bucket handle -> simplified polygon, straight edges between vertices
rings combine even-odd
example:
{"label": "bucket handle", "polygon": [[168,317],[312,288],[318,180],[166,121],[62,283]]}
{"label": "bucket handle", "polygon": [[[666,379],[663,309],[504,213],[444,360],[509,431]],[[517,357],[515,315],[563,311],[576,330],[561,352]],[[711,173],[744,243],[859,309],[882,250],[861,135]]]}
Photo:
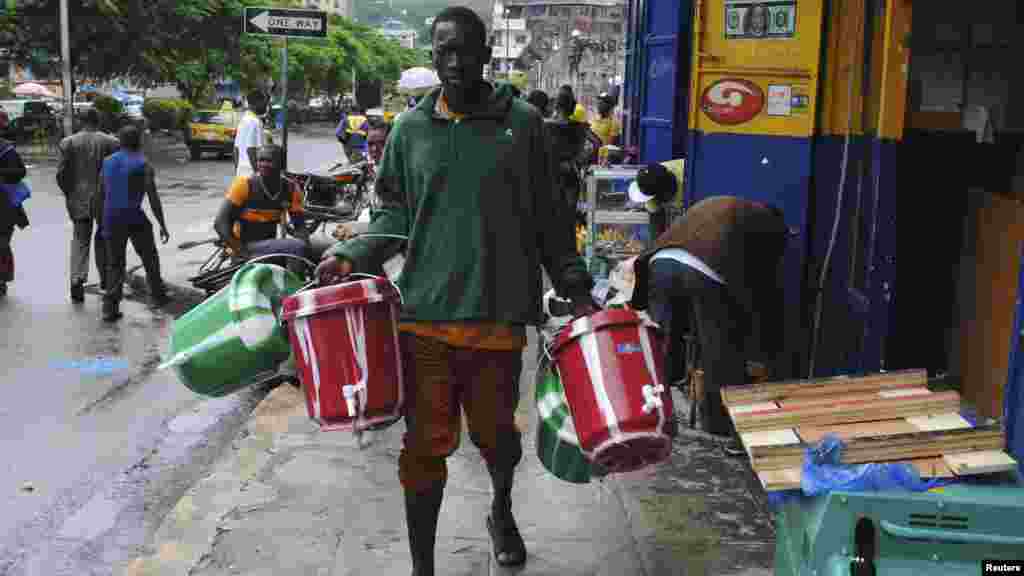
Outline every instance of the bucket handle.
{"label": "bucket handle", "polygon": [[291,254],[281,253],[277,253],[273,254],[269,254],[252,258],[246,261],[244,265],[247,265],[265,260],[284,258],[288,258],[300,261],[312,269],[316,269],[316,264],[305,258]]}
{"label": "bucket handle", "polygon": [[[399,287],[391,280],[389,278],[365,273],[352,272],[340,279],[339,283],[344,281],[349,278],[354,277],[361,277],[380,280],[380,279],[387,280],[398,294],[401,303],[404,304],[404,297]],[[314,287],[320,286],[319,278],[314,278],[314,279],[299,289],[296,293],[302,292]]]}
{"label": "bucket handle", "polygon": [[586,314],[575,316],[560,325],[554,335],[549,338],[545,338],[546,341],[542,348],[545,355],[550,361],[555,362],[552,353],[558,340],[558,336],[567,329],[571,329],[574,323],[582,318],[588,317],[601,311],[600,307],[597,311],[591,314]]}

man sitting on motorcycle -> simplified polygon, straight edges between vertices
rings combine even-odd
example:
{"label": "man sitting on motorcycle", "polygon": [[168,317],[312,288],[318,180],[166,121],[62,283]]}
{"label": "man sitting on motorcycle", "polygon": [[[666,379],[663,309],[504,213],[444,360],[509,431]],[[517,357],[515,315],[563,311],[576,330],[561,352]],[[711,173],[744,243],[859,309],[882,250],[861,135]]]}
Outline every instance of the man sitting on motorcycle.
{"label": "man sitting on motorcycle", "polygon": [[[236,176],[229,187],[215,221],[215,231],[237,259],[246,260],[253,257],[271,254],[286,254],[306,258],[312,257],[303,227],[304,223],[302,193],[298,186],[291,184],[282,178],[282,149],[274,145],[265,145],[256,152],[256,173],[251,176]],[[277,238],[278,224],[286,225],[291,237]],[[286,220],[286,214],[290,215],[291,227]]]}

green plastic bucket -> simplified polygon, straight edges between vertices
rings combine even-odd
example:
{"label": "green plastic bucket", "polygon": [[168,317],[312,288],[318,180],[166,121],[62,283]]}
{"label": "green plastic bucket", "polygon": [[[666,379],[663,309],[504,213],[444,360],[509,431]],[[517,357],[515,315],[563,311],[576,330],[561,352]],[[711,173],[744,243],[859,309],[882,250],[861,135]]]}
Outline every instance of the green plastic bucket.
{"label": "green plastic bucket", "polygon": [[556,369],[549,364],[540,367],[545,373],[536,388],[536,401],[539,417],[536,446],[538,458],[546,469],[557,478],[570,483],[581,484],[590,482],[592,472],[590,463],[584,455],[580,447],[573,420],[561,381]]}
{"label": "green plastic bucket", "polygon": [[214,397],[224,396],[275,375],[280,364],[290,357],[290,346],[286,332],[278,321],[282,299],[298,291],[303,286],[300,278],[282,267],[269,264],[251,263],[238,270],[229,284],[174,322],[170,337],[170,355],[160,368],[173,367],[181,381],[194,393]]}

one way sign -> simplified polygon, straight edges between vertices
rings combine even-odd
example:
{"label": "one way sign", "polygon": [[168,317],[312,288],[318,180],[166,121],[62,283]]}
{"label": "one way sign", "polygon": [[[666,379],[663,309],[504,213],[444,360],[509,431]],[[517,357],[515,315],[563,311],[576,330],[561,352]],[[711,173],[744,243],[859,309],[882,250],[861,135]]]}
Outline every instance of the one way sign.
{"label": "one way sign", "polygon": [[313,38],[325,38],[327,33],[327,16],[325,12],[313,10],[289,9],[265,7],[246,7],[244,13],[244,32],[248,34]]}

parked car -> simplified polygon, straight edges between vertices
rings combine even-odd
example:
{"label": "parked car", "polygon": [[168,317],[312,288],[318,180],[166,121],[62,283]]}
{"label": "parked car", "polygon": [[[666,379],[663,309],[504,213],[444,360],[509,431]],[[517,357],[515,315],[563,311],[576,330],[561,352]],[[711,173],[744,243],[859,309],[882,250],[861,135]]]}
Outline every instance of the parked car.
{"label": "parked car", "polygon": [[5,101],[0,101],[0,107],[7,113],[9,122],[6,130],[0,132],[0,137],[12,141],[16,139],[16,135],[14,127],[15,120],[23,114],[25,100],[7,100]]}
{"label": "parked car", "polygon": [[13,140],[25,140],[30,138],[40,131],[56,133],[59,129],[58,117],[46,101],[25,99],[0,102],[1,106],[8,112],[10,122],[8,134]]}
{"label": "parked car", "polygon": [[124,103],[121,115],[121,124],[133,124],[142,130],[146,124],[146,120],[143,113],[143,105],[142,101],[129,100]]}
{"label": "parked car", "polygon": [[217,151],[220,158],[232,156],[235,135],[240,116],[235,110],[198,110],[194,112],[184,131],[184,139],[192,160],[199,160],[203,151],[211,150]]}
{"label": "parked car", "polygon": [[[190,158],[195,161],[200,159],[202,152],[210,150],[218,152],[219,158],[232,157],[234,144],[237,128],[242,116],[242,111],[226,108],[215,110],[206,109],[195,111],[190,119],[184,132],[185,143],[190,152]],[[264,127],[264,140],[268,143],[273,143],[271,132]]]}
{"label": "parked car", "polygon": [[309,119],[316,121],[323,121],[332,119],[335,116],[333,104],[329,98],[322,96],[311,98],[309,105]]}

